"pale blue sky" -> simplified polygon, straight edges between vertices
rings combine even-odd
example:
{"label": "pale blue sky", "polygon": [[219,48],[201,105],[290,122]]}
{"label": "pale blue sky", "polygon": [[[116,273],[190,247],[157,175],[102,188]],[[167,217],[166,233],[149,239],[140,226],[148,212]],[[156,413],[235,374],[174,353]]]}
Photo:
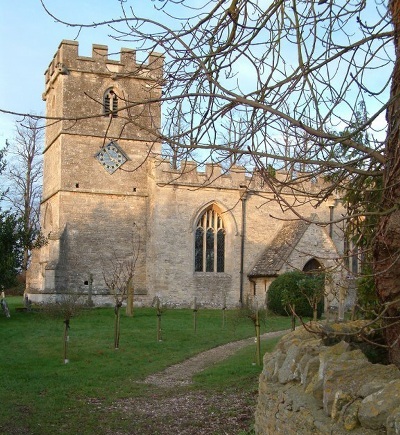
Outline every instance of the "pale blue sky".
{"label": "pale blue sky", "polygon": [[[55,22],[43,9],[39,0],[0,0],[0,51],[2,61],[0,71],[0,109],[8,110],[20,113],[37,113],[44,114],[45,107],[41,97],[44,87],[44,73],[57,49],[62,39],[77,39],[79,43],[79,51],[81,55],[90,56],[92,43],[108,45],[111,51],[119,51],[122,46],[130,46],[112,40],[108,35],[110,31],[107,27],[91,28],[82,30],[77,38],[77,28],[67,27]],[[120,0],[45,0],[45,3],[54,14],[67,21],[78,22],[90,22],[106,20],[121,17]],[[0,114],[0,148],[4,145],[6,139],[12,140],[14,134],[15,116]],[[154,2],[150,0],[131,0],[129,4],[142,9],[150,10],[154,9]]]}
{"label": "pale blue sky", "polygon": [[[79,54],[90,57],[92,44],[103,44],[109,46],[109,52],[117,52],[123,47],[138,48],[127,43],[122,43],[115,41],[107,35],[113,31],[106,26],[100,27],[83,29],[78,36],[78,30],[55,22],[43,9],[40,0],[0,0],[0,48],[2,61],[0,71],[0,109],[21,113],[32,113],[44,114],[45,107],[41,97],[44,87],[44,73],[59,45],[63,39],[77,39],[79,43]],[[92,23],[121,17],[120,0],[43,0],[53,14],[66,21],[77,23]],[[155,11],[154,5],[160,6],[160,0],[129,0],[125,5],[132,7],[140,15],[147,15],[151,13],[156,21],[165,22],[166,19],[162,12]],[[15,117],[0,112],[0,148],[4,145],[6,139],[12,140],[14,136]],[[377,120],[380,125],[385,125],[384,114]],[[191,4],[196,5],[196,0]]]}

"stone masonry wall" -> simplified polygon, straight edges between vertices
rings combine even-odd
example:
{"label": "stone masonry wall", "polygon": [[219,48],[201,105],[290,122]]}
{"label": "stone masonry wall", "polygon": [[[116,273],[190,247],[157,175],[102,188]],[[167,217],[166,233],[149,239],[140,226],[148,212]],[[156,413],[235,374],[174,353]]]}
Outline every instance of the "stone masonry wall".
{"label": "stone masonry wall", "polygon": [[[198,303],[206,306],[221,307],[224,302],[233,307],[239,302],[241,255],[241,240],[243,220],[242,186],[247,186],[249,191],[246,202],[245,233],[243,264],[245,277],[243,284],[243,296],[250,294],[257,297],[260,304],[265,303],[267,286],[258,285],[254,292],[254,284],[247,279],[247,274],[284,224],[286,219],[295,218],[289,211],[283,211],[271,192],[266,189],[260,194],[254,188],[261,183],[256,174],[249,178],[241,167],[232,168],[229,173],[223,173],[223,169],[217,165],[206,165],[203,172],[194,164],[188,162],[178,170],[172,169],[169,161],[155,160],[152,175],[155,183],[149,183],[149,200],[147,282],[150,295],[157,295],[168,302],[181,306],[191,304],[196,296]],[[197,218],[211,204],[218,206],[223,216],[226,233],[225,246],[226,252],[224,273],[194,273],[194,240]],[[288,266],[301,269],[308,260],[315,257],[327,268],[332,267],[333,258],[339,257],[335,247],[324,229],[319,226],[314,227],[305,233],[301,251],[295,250]],[[329,221],[329,208],[325,203],[317,209],[320,221]],[[316,210],[312,204],[306,203],[301,209],[304,216],[311,216]]]}
{"label": "stone masonry wall", "polygon": [[[372,364],[355,344],[341,341],[332,346],[326,346],[318,335],[309,333],[303,327],[283,337],[274,352],[264,356],[264,366],[259,383],[259,395],[256,416],[255,430],[257,435],[277,434],[281,433],[305,435],[314,434],[390,434],[400,434],[400,371],[393,365]],[[341,333],[353,333],[365,325],[362,321],[328,326],[316,325],[324,333],[334,334],[335,329]]]}
{"label": "stone masonry wall", "polygon": [[[332,241],[328,234],[329,222],[344,212],[336,194],[321,204],[316,199],[318,192],[326,187],[322,178],[302,183],[310,197],[301,197],[287,185],[280,190],[285,199],[284,203],[278,203],[274,192],[257,170],[247,173],[243,167],[232,167],[228,170],[211,163],[199,166],[194,162],[181,162],[179,168],[173,168],[170,161],[161,158],[161,143],[158,133],[161,126],[161,107],[154,102],[161,96],[163,57],[156,53],[149,53],[146,63],[137,62],[134,49],[122,49],[119,60],[109,59],[107,46],[93,44],[91,56],[81,56],[77,41],[61,42],[45,74],[44,98],[48,118],[61,117],[59,122],[49,121],[46,127],[41,224],[49,242],[35,253],[27,278],[26,292],[36,300],[68,291],[84,295],[90,290],[99,300],[108,295],[104,277],[114,258],[129,259],[137,245],[139,253],[133,281],[136,304],[149,305],[156,295],[174,306],[192,305],[194,298],[201,305],[220,307],[224,304],[235,306],[250,293],[262,303],[266,300],[267,279],[257,285],[246,277],[286,221],[297,218],[285,204],[291,204],[305,217],[316,214],[325,227],[319,226],[307,231],[288,263],[293,268],[301,268],[314,257],[327,269],[343,250],[343,233],[340,224],[331,224],[334,228]],[[195,272],[195,235],[198,219],[210,206],[218,209],[224,222],[225,237],[224,252],[224,272]],[[127,159],[120,169],[110,174],[97,159],[99,151],[110,141],[117,142]],[[118,116],[105,116],[103,98],[111,88],[118,98]],[[281,182],[291,180],[292,174],[279,170],[274,177]],[[334,207],[335,216],[329,216]]]}

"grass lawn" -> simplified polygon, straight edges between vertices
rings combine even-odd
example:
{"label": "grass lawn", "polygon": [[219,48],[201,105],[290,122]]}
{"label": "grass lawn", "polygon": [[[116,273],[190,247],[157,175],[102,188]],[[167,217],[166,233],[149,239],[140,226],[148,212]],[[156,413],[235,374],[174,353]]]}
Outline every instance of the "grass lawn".
{"label": "grass lawn", "polygon": [[[254,336],[254,327],[250,320],[239,316],[235,310],[227,310],[225,326],[222,327],[222,310],[198,310],[197,315],[197,328],[195,333],[192,310],[166,310],[162,317],[163,341],[157,342],[157,319],[155,309],[148,308],[136,309],[133,317],[121,316],[121,334],[119,351],[113,349],[114,321],[114,312],[112,308],[97,308],[83,311],[70,322],[68,352],[69,364],[63,364],[63,319],[50,317],[41,312],[18,312],[14,309],[21,304],[21,297],[7,298],[11,313],[11,319],[0,314],[0,367],[2,372],[0,394],[0,434],[93,434],[112,433],[115,429],[124,425],[118,412],[104,412],[92,405],[99,400],[108,404],[126,398],[154,394],[154,387],[137,382],[151,374],[200,352],[227,342]],[[251,346],[212,368],[197,375],[193,388],[220,391],[229,388],[256,389],[257,379],[262,367],[254,366],[255,348]],[[270,316],[262,325],[262,333],[289,328],[290,319]],[[263,353],[274,344],[263,343]]]}

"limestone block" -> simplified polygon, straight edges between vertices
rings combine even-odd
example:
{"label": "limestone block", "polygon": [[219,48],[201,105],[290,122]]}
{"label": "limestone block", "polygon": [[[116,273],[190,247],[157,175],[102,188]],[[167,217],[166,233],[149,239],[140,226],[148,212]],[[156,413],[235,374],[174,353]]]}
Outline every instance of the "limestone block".
{"label": "limestone block", "polygon": [[292,345],[288,350],[284,361],[278,373],[278,377],[280,384],[284,384],[296,379],[295,372],[299,358],[300,354],[300,348],[296,345]]}
{"label": "limestone block", "polygon": [[360,426],[360,423],[358,417],[359,408],[361,403],[361,399],[356,399],[349,404],[344,407],[341,418],[342,420],[344,429],[348,431],[353,431],[356,427]]}
{"label": "limestone block", "polygon": [[358,394],[362,399],[382,389],[391,381],[396,379],[400,379],[400,371],[396,366],[392,365],[387,365],[375,364],[368,368],[368,373],[365,373],[365,379],[372,380],[362,385],[358,393]]}
{"label": "limestone block", "polygon": [[[305,389],[306,389],[311,382],[315,375],[318,379],[319,366],[320,362],[319,360],[319,356],[310,357],[304,356],[303,359],[305,360],[308,359],[304,369],[301,370],[301,382]],[[299,365],[300,366],[302,365],[303,361],[303,360],[302,360]]]}
{"label": "limestone block", "polygon": [[296,369],[296,378],[300,380],[301,384],[304,384],[303,379],[304,381],[304,373],[309,362],[313,357],[315,357],[316,356],[311,353],[305,353],[307,354],[303,354],[298,362]]}
{"label": "limestone block", "polygon": [[282,365],[279,371],[279,382],[284,383],[296,380],[302,380],[302,371],[305,369],[310,358],[317,355],[321,344],[321,339],[312,339],[296,342],[291,345],[287,351],[285,360]]}
{"label": "limestone block", "polygon": [[263,373],[266,378],[267,379],[276,382],[278,381],[279,370],[286,358],[285,354],[284,354],[278,349],[273,355],[273,357],[268,360],[264,359],[264,366]]}
{"label": "limestone block", "polygon": [[321,331],[327,339],[324,339],[328,342],[332,340],[337,341],[341,337],[346,337],[345,342],[361,342],[363,341],[359,334],[359,331],[363,331],[364,334],[373,333],[373,329],[368,326],[368,321],[360,319],[355,321],[349,322],[328,323],[322,324],[318,324]]}
{"label": "limestone block", "polygon": [[262,373],[266,380],[272,380],[276,374],[276,370],[277,366],[276,362],[276,358],[271,358],[267,359],[264,359],[263,371]]}
{"label": "limestone block", "polygon": [[[391,415],[396,415],[396,413],[391,414],[400,407],[400,380],[397,379],[390,382],[382,389],[364,398],[361,403],[358,416],[361,423],[364,427],[376,430],[385,429],[387,420]],[[394,419],[390,421],[395,421]]]}
{"label": "limestone block", "polygon": [[337,390],[335,393],[333,403],[332,405],[331,418],[335,420],[338,419],[343,408],[353,400],[353,397],[348,393],[341,390]]}
{"label": "limestone block", "polygon": [[[335,398],[336,393],[340,391],[342,395],[348,394],[352,398],[356,398],[359,390],[365,381],[365,372],[369,369],[370,364],[367,360],[363,358],[359,360],[355,358],[346,361],[342,361],[329,365],[326,371],[323,381],[323,408],[327,415],[332,414],[332,408]],[[351,355],[353,352],[349,352]]]}
{"label": "limestone block", "polygon": [[350,347],[349,343],[345,342],[346,341],[342,341],[337,344],[333,346],[328,347],[324,350],[320,352],[320,361],[319,374],[318,372],[319,379],[323,379],[325,375],[327,368],[328,364],[332,363],[332,361],[342,357],[343,354],[348,351]]}
{"label": "limestone block", "polygon": [[313,397],[317,400],[317,402],[322,404],[323,402],[324,388],[324,383],[323,379],[319,379],[319,375],[315,375],[317,376],[314,376],[309,386],[306,391],[308,393],[312,393]]}
{"label": "limestone block", "polygon": [[288,353],[287,352],[291,346],[296,345],[300,345],[302,340],[295,335],[291,336],[292,335],[288,334],[281,339],[277,346],[277,349],[284,353]]}
{"label": "limestone block", "polygon": [[400,434],[400,407],[394,409],[390,415],[388,416],[386,424],[387,431],[387,435],[396,435]]}

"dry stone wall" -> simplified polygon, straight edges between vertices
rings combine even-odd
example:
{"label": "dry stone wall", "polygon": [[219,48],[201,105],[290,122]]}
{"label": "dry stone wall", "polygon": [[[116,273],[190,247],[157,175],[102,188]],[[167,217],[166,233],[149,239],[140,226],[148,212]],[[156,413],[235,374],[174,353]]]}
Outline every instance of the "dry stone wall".
{"label": "dry stone wall", "polygon": [[[319,336],[308,332],[302,327],[294,332],[284,336],[274,352],[264,356],[264,366],[259,383],[259,395],[257,407],[255,428],[258,435],[277,434],[348,434],[400,434],[400,371],[393,365],[372,364],[358,347],[352,343],[342,341],[327,347]],[[329,326],[329,334],[335,335],[334,331],[352,333],[363,327],[363,321]],[[319,329],[326,333],[327,327],[318,325]]]}

